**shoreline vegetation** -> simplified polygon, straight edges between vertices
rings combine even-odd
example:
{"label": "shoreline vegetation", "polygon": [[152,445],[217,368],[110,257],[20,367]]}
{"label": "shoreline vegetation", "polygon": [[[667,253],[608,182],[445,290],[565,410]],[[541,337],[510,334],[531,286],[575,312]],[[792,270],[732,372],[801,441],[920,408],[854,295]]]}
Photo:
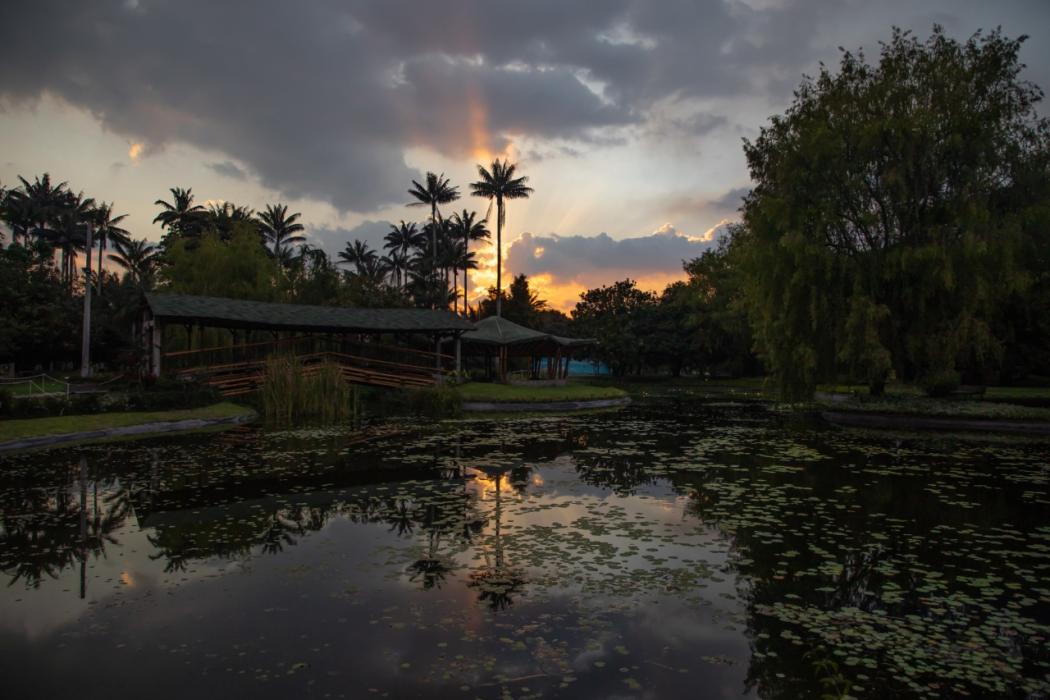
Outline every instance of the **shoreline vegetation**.
{"label": "shoreline vegetation", "polygon": [[[165,411],[121,412],[71,415],[66,416],[7,420],[0,421],[0,451],[61,443],[65,444],[104,437],[131,434],[140,436],[176,430],[191,430],[218,424],[245,422],[256,417],[256,412],[249,407],[229,402],[221,402],[206,407]],[[29,443],[40,439],[40,445]]]}

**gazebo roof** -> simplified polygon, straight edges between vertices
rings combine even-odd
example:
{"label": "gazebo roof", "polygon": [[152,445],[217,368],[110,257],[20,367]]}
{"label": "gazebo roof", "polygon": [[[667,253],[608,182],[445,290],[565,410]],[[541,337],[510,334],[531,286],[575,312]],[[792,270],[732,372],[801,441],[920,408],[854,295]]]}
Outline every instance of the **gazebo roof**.
{"label": "gazebo roof", "polygon": [[369,309],[275,303],[167,293],[146,293],[146,302],[155,319],[168,322],[201,324],[216,327],[311,332],[358,333],[452,333],[474,330],[475,324],[447,310],[401,308]]}
{"label": "gazebo roof", "polygon": [[463,343],[470,343],[493,346],[515,346],[550,343],[563,347],[581,347],[594,344],[595,339],[579,339],[563,337],[531,329],[513,322],[501,317],[491,316],[477,322],[474,330],[465,332],[462,336]]}

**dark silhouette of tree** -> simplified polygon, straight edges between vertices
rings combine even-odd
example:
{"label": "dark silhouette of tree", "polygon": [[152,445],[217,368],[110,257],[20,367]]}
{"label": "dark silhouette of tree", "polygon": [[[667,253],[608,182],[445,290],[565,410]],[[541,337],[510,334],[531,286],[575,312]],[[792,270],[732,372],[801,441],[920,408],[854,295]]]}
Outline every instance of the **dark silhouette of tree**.
{"label": "dark silhouette of tree", "polygon": [[272,255],[280,264],[285,265],[291,260],[285,253],[287,248],[305,242],[305,237],[299,234],[305,230],[302,224],[298,223],[301,213],[289,213],[287,205],[281,204],[268,205],[257,217],[259,230],[265,242],[269,244]]}
{"label": "dark silhouette of tree", "polygon": [[491,171],[478,164],[478,172],[481,179],[471,184],[471,195],[485,198],[496,204],[497,216],[497,233],[496,240],[497,254],[496,315],[500,317],[502,310],[502,232],[505,221],[505,200],[528,198],[534,190],[525,184],[528,180],[527,176],[515,177],[516,165],[496,159],[491,165]]}

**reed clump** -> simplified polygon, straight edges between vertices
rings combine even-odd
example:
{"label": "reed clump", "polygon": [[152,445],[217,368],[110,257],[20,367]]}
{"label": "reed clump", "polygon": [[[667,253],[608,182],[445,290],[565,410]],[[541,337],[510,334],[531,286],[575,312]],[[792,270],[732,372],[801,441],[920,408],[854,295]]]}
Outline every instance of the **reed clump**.
{"label": "reed clump", "polygon": [[337,365],[330,362],[305,367],[293,356],[271,356],[266,363],[264,380],[260,391],[264,417],[269,422],[286,425],[302,422],[333,424],[356,419],[357,407],[356,389],[345,381]]}

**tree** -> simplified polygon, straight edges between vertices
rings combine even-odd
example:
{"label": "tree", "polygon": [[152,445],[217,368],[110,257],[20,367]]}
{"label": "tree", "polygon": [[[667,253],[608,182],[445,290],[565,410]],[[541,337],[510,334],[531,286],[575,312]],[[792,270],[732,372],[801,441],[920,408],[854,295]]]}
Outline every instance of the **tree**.
{"label": "tree", "polygon": [[265,241],[271,246],[270,250],[274,258],[284,265],[286,261],[283,252],[286,247],[300,244],[306,241],[305,236],[297,235],[305,230],[303,225],[297,222],[302,214],[298,212],[289,214],[287,205],[281,204],[268,205],[264,211],[258,215],[257,220],[259,231]]}
{"label": "tree", "polygon": [[7,193],[4,217],[12,227],[14,241],[20,238],[26,243],[31,237],[46,237],[51,230],[60,213],[66,207],[70,194],[66,182],[53,183],[48,172],[30,182],[19,175],[20,187]]}
{"label": "tree", "polygon": [[163,243],[165,247],[176,240],[184,237],[195,238],[201,235],[206,213],[204,206],[193,204],[194,198],[191,188],[184,189],[176,187],[170,189],[172,196],[172,203],[159,199],[155,201],[155,205],[161,207],[162,211],[154,218],[153,223],[158,223],[168,232]]}
{"label": "tree", "polygon": [[124,240],[114,240],[115,253],[109,254],[108,259],[123,269],[134,283],[145,289],[151,289],[154,275],[159,258],[159,251],[155,245],[144,239],[136,240],[132,239]]}
{"label": "tree", "polygon": [[1025,37],[1010,41],[997,31],[958,43],[937,27],[925,42],[895,28],[876,65],[867,63],[863,54],[843,53],[837,73],[823,66],[817,79],[805,79],[785,115],[774,116],[755,141],[744,143],[754,188],[745,200],[741,262],[745,275],[745,296],[758,348],[786,398],[810,397],[817,383],[844,374],[867,381],[876,394],[892,375],[908,381],[961,372],[978,380],[1002,361],[1006,340],[995,331],[1009,299],[1030,287],[1032,275],[1021,256],[1032,236],[1042,236],[1050,175],[1050,125],[1034,112],[1043,92],[1021,79],[1018,52]]}
{"label": "tree", "polygon": [[97,280],[97,291],[101,295],[102,287],[102,261],[108,244],[118,245],[130,241],[130,233],[119,225],[128,217],[125,215],[113,216],[113,204],[103,202],[95,207],[93,221],[95,227],[94,239],[99,248],[99,268]]}
{"label": "tree", "polygon": [[471,184],[472,195],[485,198],[495,202],[497,211],[497,276],[496,315],[501,316],[502,294],[501,274],[502,262],[502,230],[505,223],[505,200],[528,198],[533,191],[531,187],[526,186],[527,176],[515,178],[516,165],[496,159],[491,166],[491,171],[478,164],[478,172],[481,179]]}
{"label": "tree", "polygon": [[431,226],[431,251],[433,258],[432,262],[436,269],[438,244],[437,239],[437,227],[439,219],[438,205],[452,202],[459,198],[458,187],[451,186],[450,182],[443,174],[437,175],[431,172],[426,172],[425,185],[413,180],[413,188],[407,191],[416,201],[410,203],[409,206],[429,206],[431,210],[430,222]]}
{"label": "tree", "polygon": [[[503,317],[512,322],[534,329],[538,327],[540,312],[547,310],[547,302],[539,297],[538,293],[532,290],[526,274],[518,274],[513,280],[508,289],[508,293],[502,296]],[[497,304],[497,289],[491,288],[488,299],[482,301],[480,308],[480,315],[485,316],[492,315]]]}
{"label": "tree", "polygon": [[161,270],[161,280],[168,291],[187,294],[265,301],[273,300],[276,289],[274,283],[276,266],[261,243],[256,229],[245,222],[237,222],[227,242],[223,241],[216,232],[205,233],[198,241],[182,239],[175,242],[165,254],[165,264]]}
{"label": "tree", "polygon": [[[472,260],[473,264],[469,269],[477,269],[477,264],[469,252],[470,243],[490,239],[491,234],[484,220],[476,220],[477,213],[464,209],[461,214],[453,214],[451,221],[453,234],[463,245],[464,260]],[[466,315],[469,301],[468,291],[468,266],[462,266],[464,279],[463,283],[464,315]]]}
{"label": "tree", "polygon": [[356,238],[353,242],[347,242],[344,250],[337,253],[341,263],[353,265],[355,269],[355,274],[360,275],[365,275],[369,268],[374,265],[378,258],[377,253],[370,248],[367,243]]}
{"label": "tree", "polygon": [[640,370],[646,353],[646,338],[645,327],[658,302],[654,294],[638,289],[634,281],[627,279],[610,285],[584,292],[572,312],[573,323],[578,335],[597,339],[598,345],[594,352],[596,358],[606,363],[614,375],[623,376],[633,369]]}

